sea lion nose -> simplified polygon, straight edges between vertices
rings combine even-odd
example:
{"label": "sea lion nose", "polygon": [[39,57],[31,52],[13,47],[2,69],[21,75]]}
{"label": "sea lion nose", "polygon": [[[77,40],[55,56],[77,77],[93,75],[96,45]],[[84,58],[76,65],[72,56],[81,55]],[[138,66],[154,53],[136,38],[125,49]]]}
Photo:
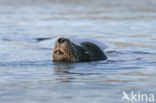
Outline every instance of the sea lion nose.
{"label": "sea lion nose", "polygon": [[62,44],[63,43],[68,39],[63,38],[59,38],[58,41],[58,43]]}

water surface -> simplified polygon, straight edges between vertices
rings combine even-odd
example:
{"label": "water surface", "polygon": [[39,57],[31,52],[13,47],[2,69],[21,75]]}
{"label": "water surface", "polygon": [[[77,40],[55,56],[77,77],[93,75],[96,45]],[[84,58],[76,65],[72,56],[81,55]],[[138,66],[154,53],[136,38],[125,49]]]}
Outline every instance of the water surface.
{"label": "water surface", "polygon": [[[19,102],[26,103],[61,103],[59,102],[68,103],[105,103],[103,102],[112,103],[121,103],[122,91],[128,92],[132,91],[144,93],[151,93],[156,95],[156,43],[156,4],[155,0],[79,0],[71,1],[73,0],[39,0],[35,1],[31,0],[0,0],[0,79],[0,101],[4,103],[15,103]],[[54,40],[60,36],[89,37],[101,41],[107,45],[106,54],[109,60],[103,61],[88,62],[67,64],[65,63],[53,63],[51,57]]]}

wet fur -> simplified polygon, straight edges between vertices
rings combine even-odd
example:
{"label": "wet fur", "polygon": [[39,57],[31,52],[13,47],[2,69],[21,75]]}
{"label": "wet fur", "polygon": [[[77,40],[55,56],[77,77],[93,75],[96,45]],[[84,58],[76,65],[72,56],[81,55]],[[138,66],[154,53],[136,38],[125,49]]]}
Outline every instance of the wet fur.
{"label": "wet fur", "polygon": [[[81,46],[75,44],[71,42],[69,41],[71,40],[66,39],[65,43],[61,44],[58,43],[58,39],[55,44],[55,48],[53,50],[53,57],[54,61],[65,62],[79,62],[88,61],[103,60],[107,59],[107,58],[103,51],[96,45],[90,42],[85,42],[81,43]],[[60,50],[63,51],[64,55],[60,56],[57,56],[55,53],[56,50]]]}

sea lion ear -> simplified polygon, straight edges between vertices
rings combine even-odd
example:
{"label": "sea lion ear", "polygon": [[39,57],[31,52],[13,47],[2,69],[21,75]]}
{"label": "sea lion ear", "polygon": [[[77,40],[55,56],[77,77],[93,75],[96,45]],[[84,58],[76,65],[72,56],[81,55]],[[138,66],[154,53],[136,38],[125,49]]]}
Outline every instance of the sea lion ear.
{"label": "sea lion ear", "polygon": [[84,53],[88,55],[89,55],[89,54],[88,50],[85,50]]}
{"label": "sea lion ear", "polygon": [[87,50],[84,51],[84,52],[87,56],[89,61],[92,61],[93,59],[90,55],[89,51]]}

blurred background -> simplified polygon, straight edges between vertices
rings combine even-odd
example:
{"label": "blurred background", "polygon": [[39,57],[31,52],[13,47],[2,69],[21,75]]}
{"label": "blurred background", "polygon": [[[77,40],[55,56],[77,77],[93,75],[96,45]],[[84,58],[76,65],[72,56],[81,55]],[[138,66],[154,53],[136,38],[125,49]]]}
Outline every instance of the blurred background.
{"label": "blurred background", "polygon": [[[86,102],[95,103],[101,103],[105,102],[110,103],[123,102],[120,100],[123,90],[129,93],[131,91],[156,94],[156,50],[156,0],[0,0],[0,79],[0,101],[4,103],[13,103],[17,102],[28,103],[42,103],[44,102],[49,103],[53,102],[58,103],[62,102],[67,103],[82,103]],[[51,60],[52,49],[56,38],[63,36],[84,37],[89,37],[100,41],[104,43],[109,47],[105,50],[108,57],[108,61],[99,61],[87,63],[59,64],[54,64]]]}

